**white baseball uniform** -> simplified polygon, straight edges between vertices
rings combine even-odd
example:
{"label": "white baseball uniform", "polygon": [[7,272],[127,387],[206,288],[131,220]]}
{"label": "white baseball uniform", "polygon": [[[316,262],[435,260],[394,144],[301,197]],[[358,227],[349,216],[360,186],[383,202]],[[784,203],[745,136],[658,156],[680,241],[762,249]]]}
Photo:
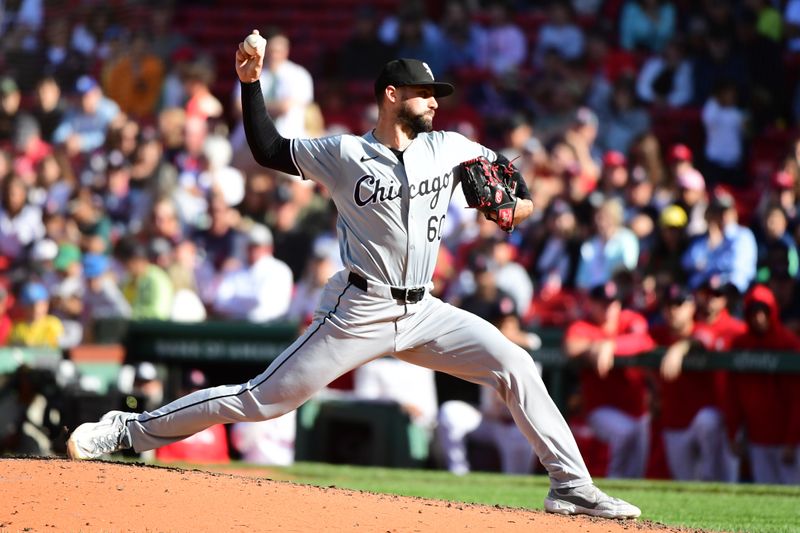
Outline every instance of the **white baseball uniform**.
{"label": "white baseball uniform", "polygon": [[548,394],[529,353],[504,337],[495,327],[480,318],[431,296],[429,290],[448,206],[455,184],[454,169],[460,162],[482,155],[494,160],[496,154],[458,134],[447,132],[420,133],[400,156],[376,140],[371,132],[363,136],[343,135],[317,139],[291,140],[291,156],[300,176],[326,185],[338,210],[340,249],[345,269],[330,278],[310,328],[258,376],[241,385],[216,387],[200,391],[127,421],[133,449],[140,452],[176,441],[214,424],[270,419],[295,409],[319,389],[346,372],[385,354],[495,389],[549,473],[553,488],[569,488],[592,482],[570,430]]}

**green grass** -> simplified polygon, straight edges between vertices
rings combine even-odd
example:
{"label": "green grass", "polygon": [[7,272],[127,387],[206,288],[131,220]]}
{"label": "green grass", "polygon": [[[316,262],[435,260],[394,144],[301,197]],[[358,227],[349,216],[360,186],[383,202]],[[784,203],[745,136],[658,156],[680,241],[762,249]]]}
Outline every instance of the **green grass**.
{"label": "green grass", "polygon": [[[776,532],[800,532],[800,487],[765,486],[744,484],[736,485],[639,480],[624,481],[598,480],[598,485],[612,494],[635,503],[643,509],[643,518],[666,524],[716,531]],[[300,463],[292,467],[279,470],[281,475],[300,483],[322,486],[334,485],[338,487],[378,492],[485,504],[540,509],[548,487],[548,479],[542,476],[512,476],[478,473],[457,477],[441,471],[370,468],[309,463]]]}

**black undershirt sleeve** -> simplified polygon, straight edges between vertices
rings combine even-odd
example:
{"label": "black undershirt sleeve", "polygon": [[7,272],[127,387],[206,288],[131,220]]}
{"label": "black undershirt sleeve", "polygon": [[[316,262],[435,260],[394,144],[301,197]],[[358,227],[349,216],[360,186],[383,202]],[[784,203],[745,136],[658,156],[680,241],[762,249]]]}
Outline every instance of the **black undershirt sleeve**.
{"label": "black undershirt sleeve", "polygon": [[[524,179],[520,174],[518,170],[514,169],[516,174],[517,182],[516,193],[515,193],[517,197],[522,199],[531,200],[531,195]],[[507,166],[511,164],[511,163],[506,157],[499,153],[497,153],[497,158],[495,162]]]}
{"label": "black undershirt sleeve", "polygon": [[294,164],[291,153],[291,141],[281,136],[275,127],[274,123],[267,113],[263,95],[261,90],[260,81],[250,83],[241,83],[241,90],[243,123],[247,141],[255,160],[262,166],[293,175],[300,175],[299,169]]}

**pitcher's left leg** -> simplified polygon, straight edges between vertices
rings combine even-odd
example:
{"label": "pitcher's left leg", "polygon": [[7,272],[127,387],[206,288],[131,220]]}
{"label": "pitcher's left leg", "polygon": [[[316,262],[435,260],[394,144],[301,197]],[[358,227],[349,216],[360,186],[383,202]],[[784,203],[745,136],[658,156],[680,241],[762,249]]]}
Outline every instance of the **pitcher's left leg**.
{"label": "pitcher's left leg", "polygon": [[566,488],[589,484],[591,479],[570,429],[550,397],[529,353],[511,342],[490,323],[465,311],[433,299],[425,302],[430,308],[419,312],[411,328],[398,334],[396,357],[412,363],[448,373],[468,381],[488,386],[496,390],[507,405],[515,422],[531,443],[537,455],[549,473],[553,488]]}

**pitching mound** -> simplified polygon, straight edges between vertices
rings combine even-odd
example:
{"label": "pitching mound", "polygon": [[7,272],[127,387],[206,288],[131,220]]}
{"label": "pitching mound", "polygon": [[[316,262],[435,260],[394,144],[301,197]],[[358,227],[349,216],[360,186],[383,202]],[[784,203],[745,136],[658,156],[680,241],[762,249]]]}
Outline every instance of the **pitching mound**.
{"label": "pitching mound", "polygon": [[95,462],[72,462],[64,460],[0,459],[0,531],[153,531],[166,532],[189,531],[279,531],[283,532],[356,531],[382,532],[525,531],[608,533],[627,531],[677,531],[647,522],[618,522],[548,515],[541,512],[463,504],[329,488],[319,488],[253,477],[126,464]]}

